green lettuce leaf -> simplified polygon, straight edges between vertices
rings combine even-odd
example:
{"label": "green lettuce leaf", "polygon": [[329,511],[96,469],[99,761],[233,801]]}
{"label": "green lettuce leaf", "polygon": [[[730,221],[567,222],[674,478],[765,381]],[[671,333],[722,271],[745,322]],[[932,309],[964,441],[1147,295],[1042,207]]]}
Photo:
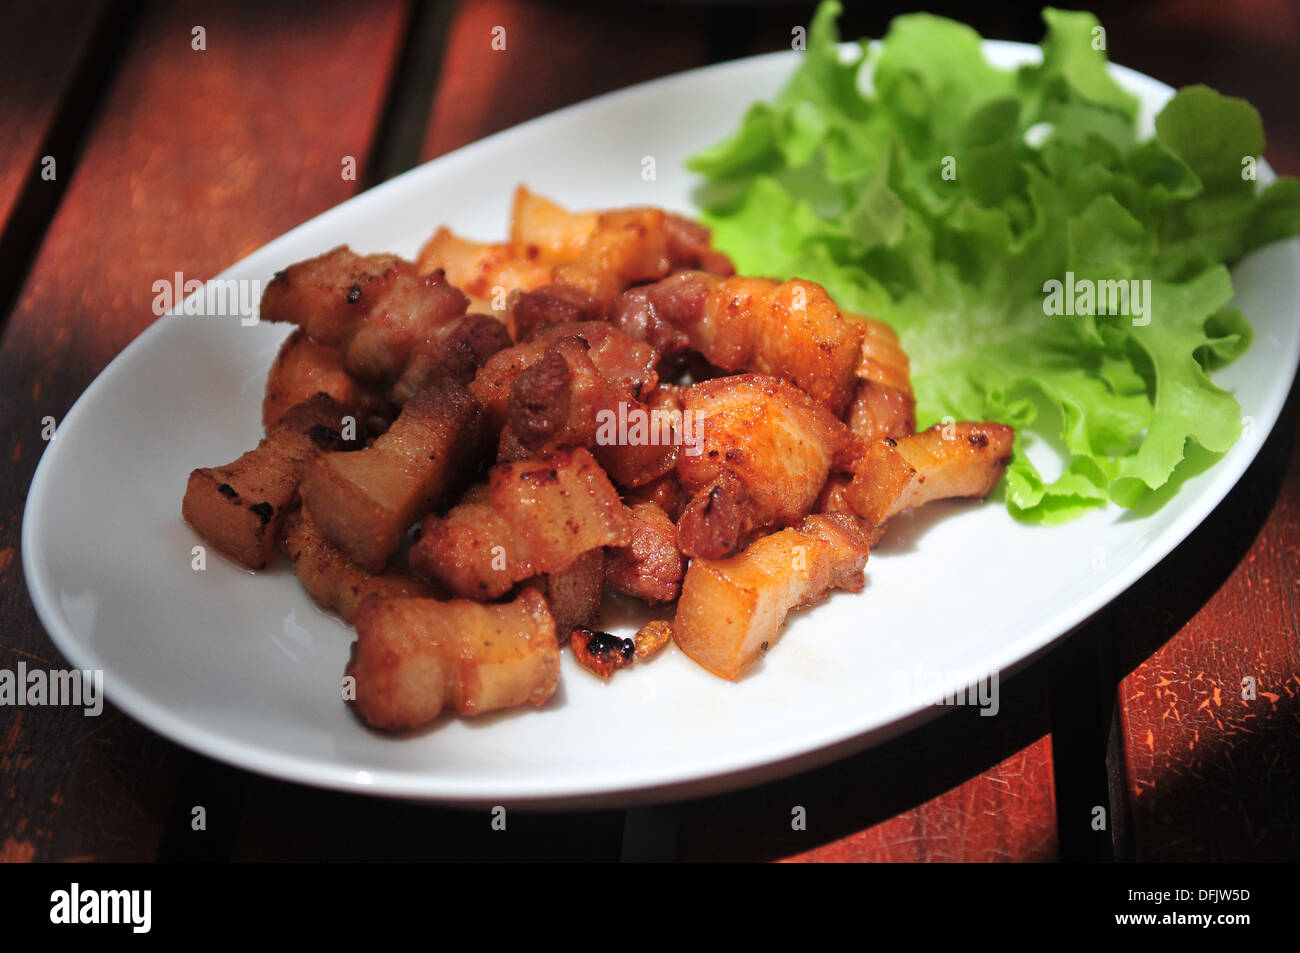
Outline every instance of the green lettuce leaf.
{"label": "green lettuce leaf", "polygon": [[[1230,303],[1233,292],[1228,268],[1247,252],[1300,230],[1300,182],[1284,178],[1259,191],[1251,173],[1265,143],[1259,117],[1251,105],[1198,86],[1179,91],[1157,117],[1155,138],[1137,140],[1138,99],[1114,81],[1106,61],[1104,32],[1092,14],[1046,9],[1042,61],[1011,71],[987,62],[977,33],[948,19],[922,14],[897,17],[881,43],[841,44],[836,25],[841,5],[827,0],[814,15],[801,65],[775,101],[754,103],[731,136],[693,157],[687,165],[706,179],[698,195],[716,240],[744,273],[809,279],[824,284],[844,309],[884,318],[897,329],[911,358],[921,427],[946,418],[1000,420],[1018,427],[1017,454],[1008,469],[1004,498],[1013,515],[1031,522],[1056,523],[1113,501],[1125,506],[1158,506],[1177,485],[1180,462],[1199,467],[1228,449],[1240,434],[1241,408],[1206,372],[1239,356],[1251,344],[1249,323]],[[1023,451],[1036,445],[1052,447],[1064,463],[1059,474],[1046,479]]]}

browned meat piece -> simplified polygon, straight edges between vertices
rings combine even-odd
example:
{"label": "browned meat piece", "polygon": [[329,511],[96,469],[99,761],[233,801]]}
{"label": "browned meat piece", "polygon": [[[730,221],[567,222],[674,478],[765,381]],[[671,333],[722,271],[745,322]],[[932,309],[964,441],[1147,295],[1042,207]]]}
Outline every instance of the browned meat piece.
{"label": "browned meat piece", "polygon": [[269,373],[263,404],[262,417],[264,428],[269,432],[291,407],[321,393],[327,394],[339,404],[357,413],[359,431],[369,429],[365,423],[372,418],[391,419],[395,412],[377,389],[360,384],[344,370],[342,353],[338,348],[316,343],[300,328],[292,333],[283,344]]}
{"label": "browned meat piece", "polygon": [[658,356],[653,349],[642,342],[621,333],[603,321],[548,326],[529,340],[495,354],[486,361],[470,388],[500,423],[505,421],[512,387],[520,373],[550,353],[556,343],[567,338],[577,338],[586,345],[587,356],[602,378],[620,393],[631,398],[638,398],[641,393],[649,393],[657,383],[655,368]]}
{"label": "browned meat piece", "polygon": [[357,638],[346,673],[355,680],[355,709],[370,726],[387,730],[409,729],[433,721],[446,705],[467,716],[527,704],[542,706],[553,694],[559,678],[559,650],[554,623],[542,596],[529,588],[510,604],[486,605],[464,600],[440,601],[422,598],[367,598],[356,613]]}
{"label": "browned meat piece", "polygon": [[[659,279],[680,268],[715,270],[724,275],[733,272],[729,258],[712,248],[707,227],[656,208],[634,208],[597,212],[570,212],[521,186],[515,194],[510,241],[487,244],[458,237],[445,228],[439,229],[420,252],[418,268],[421,273],[444,269],[452,283],[471,296],[474,307],[501,312],[503,297],[514,291],[530,292],[548,286],[562,286],[581,295],[586,318],[600,316],[613,298],[632,284]],[[525,313],[523,322],[511,326],[522,340],[532,323]],[[576,314],[562,320],[579,319]]]}
{"label": "browned meat piece", "polygon": [[677,528],[660,507],[653,503],[638,503],[626,508],[632,536],[628,545],[610,550],[605,569],[605,580],[615,591],[654,603],[668,602],[677,599],[684,570],[682,558],[677,548]]}
{"label": "browned meat piece", "polygon": [[644,485],[626,490],[623,500],[630,506],[643,502],[652,503],[660,507],[668,517],[676,523],[688,502],[688,498],[682,489],[679,477],[674,470]]}
{"label": "browned meat piece", "polygon": [[575,288],[561,285],[547,285],[530,291],[516,291],[512,293],[508,305],[510,326],[514,331],[516,339],[522,342],[530,340],[538,331],[552,325],[601,320],[603,316],[599,303],[587,293]]}
{"label": "browned meat piece", "polygon": [[349,446],[339,432],[349,410],[322,393],[289,409],[256,447],[228,465],[214,468],[198,468],[190,474],[182,506],[183,518],[208,542],[229,557],[253,569],[266,565],[285,515],[298,500],[299,486],[309,465],[323,451],[341,450]]}
{"label": "browned meat piece", "polygon": [[371,595],[391,598],[408,597],[433,597],[437,594],[428,583],[396,567],[391,567],[378,574],[368,572],[350,561],[344,553],[324,538],[306,510],[293,512],[285,519],[280,538],[280,547],[293,562],[295,573],[312,599],[324,609],[337,611],[344,620],[351,623],[361,602]]}
{"label": "browned meat piece", "polygon": [[553,268],[553,283],[572,286],[585,292],[606,309],[619,293],[634,284],[661,279],[674,270],[665,212],[655,208],[633,208],[600,212],[596,228],[577,257]]}
{"label": "browned meat piece", "polygon": [[859,592],[864,586],[863,569],[870,551],[867,536],[854,520],[841,516],[814,515],[799,525],[757,540],[741,553],[722,560],[694,559],[686,575],[673,627],[675,642],[684,653],[715,675],[735,681],[747,667],[778,640],[789,609],[818,602],[833,588]]}
{"label": "browned meat piece", "polygon": [[933,500],[949,498],[983,498],[995,487],[1011,457],[1015,430],[1002,424],[961,422],[947,425],[937,425],[923,432],[897,439],[884,438],[871,446],[855,466],[853,479],[843,495],[850,507],[871,526],[878,527],[898,513]]}
{"label": "browned meat piece", "polygon": [[512,205],[510,239],[514,247],[526,256],[550,264],[569,261],[580,255],[599,224],[599,213],[594,211],[572,212],[521,185],[516,188]]}
{"label": "browned meat piece", "polygon": [[665,219],[665,228],[668,238],[668,253],[674,269],[702,270],[724,277],[729,277],[735,273],[734,265],[727,255],[712,247],[712,232],[700,222],[670,212]]}
{"label": "browned meat piece", "polygon": [[412,567],[423,576],[446,583],[454,593],[471,598],[490,599],[504,594],[517,582],[541,573],[554,573],[569,568],[578,557],[597,547],[626,545],[631,535],[624,509],[612,484],[587,449],[578,448],[544,455],[536,459],[498,465],[489,472],[487,501],[461,503],[442,517],[430,516],[423,524],[421,537],[409,553]]}
{"label": "browned meat piece", "polygon": [[847,319],[820,285],[798,279],[779,283],[770,279],[734,277],[722,278],[702,272],[675,274],[655,284],[625,292],[610,308],[610,320],[615,326],[654,345],[662,354],[688,347],[701,353],[710,363],[725,371],[748,371],[778,376],[793,382],[839,417],[854,395],[865,327]]}
{"label": "browned meat piece", "polygon": [[861,449],[845,425],[794,385],[773,377],[747,374],[720,378],[682,390],[683,408],[691,412],[696,439],[684,447],[677,465],[683,488],[692,498],[678,522],[680,550],[690,556],[717,559],[737,549],[752,531],[795,524],[811,511],[832,468],[848,469]]}
{"label": "browned meat piece", "polygon": [[474,478],[485,454],[485,435],[482,408],[464,388],[451,381],[441,381],[408,401],[392,426],[367,449],[354,454],[324,454],[309,469],[303,481],[302,497],[324,536],[347,553],[352,560],[369,572],[379,572],[398,548],[408,528],[448,494]]}
{"label": "browned meat piece", "polygon": [[673,468],[680,438],[669,420],[659,420],[635,396],[655,387],[654,350],[601,322],[548,326],[529,341],[490,358],[472,385],[473,390],[505,416],[498,459],[512,460],[568,446],[587,446],[619,486],[637,486],[661,476]]}
{"label": "browned meat piece", "polygon": [[286,321],[299,325],[316,343],[341,348],[347,372],[364,381],[392,381],[402,373],[413,350],[430,339],[439,328],[464,314],[469,301],[438,272],[419,276],[413,264],[391,255],[358,256],[344,245],[313,259],[298,263],[278,273],[263,292],[261,318],[271,321]]}
{"label": "browned meat piece", "polygon": [[890,326],[874,319],[861,318],[860,322],[866,332],[862,346],[856,393],[848,415],[849,426],[867,446],[884,437],[899,438],[915,432],[915,401],[910,380],[910,364],[896,334]]}
{"label": "browned meat piece", "polygon": [[428,340],[413,351],[400,377],[391,390],[392,400],[400,405],[438,380],[449,379],[463,385],[470,385],[480,367],[493,355],[512,346],[513,342],[504,324],[494,318],[480,314],[468,314],[436,329]]}
{"label": "browned meat piece", "polygon": [[549,283],[552,266],[528,255],[525,250],[509,242],[485,243],[462,238],[444,227],[438,229],[421,250],[417,262],[417,271],[421,274],[445,273],[451,284],[465,292],[470,298],[469,307],[498,314],[504,319],[508,292],[517,289],[531,289]]}
{"label": "browned meat piece", "polygon": [[580,556],[566,569],[541,577],[539,587],[545,594],[556,625],[557,636],[563,641],[573,629],[582,626],[596,626],[599,622],[599,609],[605,581],[605,555],[603,549],[593,549]]}

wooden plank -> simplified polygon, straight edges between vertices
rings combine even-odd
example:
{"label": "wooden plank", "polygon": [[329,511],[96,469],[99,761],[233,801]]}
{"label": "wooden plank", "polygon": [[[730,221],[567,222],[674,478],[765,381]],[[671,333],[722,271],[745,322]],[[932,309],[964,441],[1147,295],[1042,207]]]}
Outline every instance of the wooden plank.
{"label": "wooden plank", "polygon": [[787,862],[947,862],[1047,861],[1056,859],[1056,822],[1053,791],[1051,738],[1044,736],[995,766],[914,809],[822,847],[790,857]]}
{"label": "wooden plank", "polygon": [[707,63],[707,13],[692,6],[657,9],[621,4],[534,3],[527,0],[473,0],[461,3],[453,16],[440,80],[422,153],[426,160],[532,118],[602,93]]}
{"label": "wooden plank", "polygon": [[[23,500],[42,446],[41,418],[60,418],[97,372],[152,320],[152,283],[177,271],[201,281],[300,222],[350,196],[358,184],[341,176],[342,157],[352,155],[363,165],[369,153],[404,25],[406,5],[395,0],[358,7],[335,1],[304,16],[287,7],[246,0],[213,8],[198,3],[156,4],[145,13],[0,342],[0,448],[10,462],[0,472],[0,666],[12,668],[19,658],[56,667],[63,664],[36,619],[24,589],[17,543]],[[0,835],[0,852],[12,859],[147,859],[157,855],[186,754],[111,710],[93,721],[68,708],[0,711],[0,790],[8,800]],[[206,51],[191,48],[194,26],[206,29]]]}
{"label": "wooden plank", "polygon": [[[930,723],[871,750],[820,769],[736,793],[689,802],[680,807],[678,860],[779,860],[828,862],[869,861],[992,861],[1051,860],[1057,858],[1057,829],[1045,670],[1040,663],[999,685],[999,712],[993,717],[981,716],[977,707],[954,708]],[[795,809],[803,808],[804,829],[795,826]]]}
{"label": "wooden plank", "polygon": [[107,3],[83,3],[76,0],[53,0],[47,3],[17,4],[6,10],[5,29],[0,35],[0,233],[6,229],[24,188],[40,179],[42,150],[53,127],[59,103],[65,95]]}
{"label": "wooden plank", "polygon": [[1300,451],[1294,439],[1300,416],[1300,390],[1294,390],[1287,411],[1253,467],[1209,519],[1116,607],[1117,651],[1121,670],[1128,673],[1119,686],[1133,852],[1138,860],[1296,859],[1300,852],[1300,702],[1300,573]]}

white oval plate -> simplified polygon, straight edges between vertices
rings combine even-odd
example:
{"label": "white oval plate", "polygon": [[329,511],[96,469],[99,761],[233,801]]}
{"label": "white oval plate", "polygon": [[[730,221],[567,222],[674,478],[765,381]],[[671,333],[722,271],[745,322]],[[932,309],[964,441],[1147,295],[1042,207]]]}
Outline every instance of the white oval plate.
{"label": "white oval plate", "polygon": [[[1279,415],[1300,354],[1300,244],[1293,240],[1259,251],[1235,271],[1239,300],[1257,332],[1253,348],[1215,378],[1235,394],[1254,424],[1221,462],[1189,480],[1168,506],[1141,518],[1111,508],[1052,530],[1019,525],[1000,504],[940,504],[891,525],[891,537],[868,562],[868,589],[793,614],[783,637],[753,673],[735,685],[715,678],[672,649],[601,684],[565,654],[561,686],[547,707],[464,720],[446,716],[416,736],[392,739],[363,729],[340,700],[340,681],[353,635],[341,622],[315,608],[284,564],[255,575],[213,556],[202,573],[191,569],[191,548],[199,541],[180,518],[180,500],[191,468],[230,461],[260,439],[259,405],[267,369],[288,329],[271,324],[243,327],[238,317],[163,317],[120,354],[79,399],[42,457],[27,502],[22,545],[28,585],[42,622],[72,666],[103,670],[107,697],[123,711],[180,744],[243,768],[312,785],[449,802],[546,806],[625,804],[705,793],[797,771],[893,735],[937,711],[920,690],[970,684],[992,672],[1009,673],[1113,599],[1188,536],[1242,475]],[[795,53],[780,53],[702,69],[614,93],[508,130],[407,173],[306,223],[237,264],[219,277],[267,281],[276,270],[344,242],[361,251],[412,254],[439,223],[485,239],[505,235],[511,190],[519,181],[576,208],[655,204],[690,212],[693,181],[682,160],[734,128],[751,100],[774,95],[796,64]],[[1145,131],[1172,89],[1119,67],[1118,79],[1142,98]],[[1031,60],[1038,50],[1017,44],[988,43],[988,56],[1003,67]],[[952,608],[977,602],[999,611],[961,614],[958,626]],[[645,156],[655,157],[656,179],[641,177]]]}

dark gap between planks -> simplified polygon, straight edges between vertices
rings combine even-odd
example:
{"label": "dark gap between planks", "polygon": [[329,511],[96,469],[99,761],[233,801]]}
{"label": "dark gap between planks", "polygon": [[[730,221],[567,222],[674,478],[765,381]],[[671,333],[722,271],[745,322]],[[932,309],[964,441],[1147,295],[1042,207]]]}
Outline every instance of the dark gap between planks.
{"label": "dark gap between planks", "polygon": [[[55,110],[54,117],[38,149],[0,240],[0,332],[13,310],[49,226],[59,206],[68,183],[72,182],[87,138],[139,23],[141,9],[135,3],[121,2],[106,5],[86,44],[86,54],[75,68]],[[39,172],[42,156],[56,156],[58,176],[51,182],[41,178]]]}

